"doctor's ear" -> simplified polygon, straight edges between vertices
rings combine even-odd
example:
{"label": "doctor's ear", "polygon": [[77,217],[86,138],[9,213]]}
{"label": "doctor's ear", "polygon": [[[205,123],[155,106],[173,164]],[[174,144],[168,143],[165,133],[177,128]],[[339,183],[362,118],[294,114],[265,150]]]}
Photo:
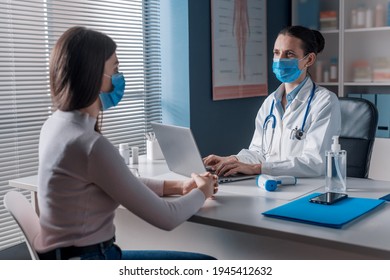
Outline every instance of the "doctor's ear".
{"label": "doctor's ear", "polygon": [[315,63],[316,59],[316,54],[314,53],[309,53],[307,57],[307,61],[305,65],[306,68],[308,68]]}

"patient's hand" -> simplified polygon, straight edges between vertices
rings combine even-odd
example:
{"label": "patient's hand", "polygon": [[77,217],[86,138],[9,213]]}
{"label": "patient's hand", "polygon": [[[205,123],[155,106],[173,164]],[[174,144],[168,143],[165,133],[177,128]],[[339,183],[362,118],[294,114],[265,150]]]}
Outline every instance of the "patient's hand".
{"label": "patient's hand", "polygon": [[215,175],[213,175],[208,172],[207,172],[203,174],[199,174],[193,173],[191,175],[192,179],[194,180],[197,186],[204,194],[206,198],[211,198],[218,190],[218,177]]}

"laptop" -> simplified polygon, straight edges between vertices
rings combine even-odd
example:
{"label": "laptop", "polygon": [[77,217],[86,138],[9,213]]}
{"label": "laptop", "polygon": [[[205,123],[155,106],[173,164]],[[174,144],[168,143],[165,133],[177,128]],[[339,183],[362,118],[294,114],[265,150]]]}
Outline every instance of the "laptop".
{"label": "laptop", "polygon": [[[207,170],[204,164],[195,140],[190,129],[185,127],[175,126],[152,122],[151,124],[154,132],[162,151],[169,169],[171,171],[184,176],[191,177],[191,173],[203,173]],[[219,176],[219,183],[225,183],[249,179],[255,178],[257,175],[236,174],[238,175],[226,176]]]}

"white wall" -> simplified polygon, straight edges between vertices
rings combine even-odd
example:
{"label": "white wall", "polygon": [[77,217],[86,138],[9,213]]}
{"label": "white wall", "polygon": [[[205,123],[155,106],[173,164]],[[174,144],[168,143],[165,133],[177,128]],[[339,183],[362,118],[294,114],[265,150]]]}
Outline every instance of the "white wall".
{"label": "white wall", "polygon": [[373,152],[370,165],[369,178],[380,180],[390,181],[390,139],[386,138],[376,138],[374,143]]}

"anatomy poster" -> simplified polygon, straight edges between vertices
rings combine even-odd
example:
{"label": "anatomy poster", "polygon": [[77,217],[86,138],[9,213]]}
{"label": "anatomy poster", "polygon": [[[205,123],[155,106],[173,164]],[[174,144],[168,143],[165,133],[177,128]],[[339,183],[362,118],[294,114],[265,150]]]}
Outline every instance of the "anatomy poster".
{"label": "anatomy poster", "polygon": [[211,0],[212,26],[212,44],[213,88],[213,100],[241,98],[267,95],[267,65],[266,42],[266,0]]}

